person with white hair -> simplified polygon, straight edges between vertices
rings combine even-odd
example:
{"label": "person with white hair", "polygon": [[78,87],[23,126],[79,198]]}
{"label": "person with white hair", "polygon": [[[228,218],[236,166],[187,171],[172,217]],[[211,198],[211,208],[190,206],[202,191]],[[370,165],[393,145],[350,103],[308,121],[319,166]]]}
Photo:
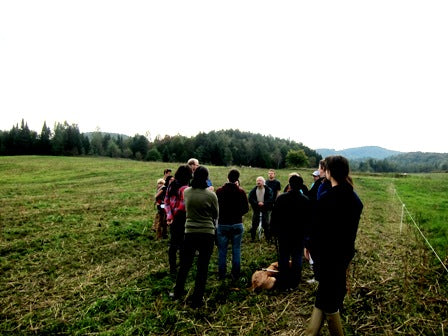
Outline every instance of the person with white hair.
{"label": "person with white hair", "polygon": [[256,185],[249,193],[248,199],[253,211],[251,233],[252,242],[255,240],[256,233],[260,220],[263,228],[266,240],[270,241],[271,238],[269,225],[269,221],[270,212],[272,208],[274,201],[274,194],[271,188],[265,185],[265,179],[261,176],[256,177]]}
{"label": "person with white hair", "polygon": [[[192,171],[193,174],[197,168],[198,167],[200,166],[199,161],[198,159],[194,158],[190,158],[187,162],[187,163],[190,167]],[[214,191],[214,187],[212,182],[208,177],[207,182],[207,189],[211,191]]]}

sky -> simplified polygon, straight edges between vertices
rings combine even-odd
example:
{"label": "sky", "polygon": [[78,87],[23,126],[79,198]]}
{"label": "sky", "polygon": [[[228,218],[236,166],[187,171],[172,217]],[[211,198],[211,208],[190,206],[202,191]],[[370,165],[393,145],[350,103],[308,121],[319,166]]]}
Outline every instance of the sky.
{"label": "sky", "polygon": [[52,130],[56,122],[76,124],[82,133],[97,130],[131,135],[147,135],[151,141],[158,136],[181,134],[187,136],[214,130],[233,129],[293,140],[313,149],[329,148],[338,150],[363,146],[377,146],[405,152],[448,152],[448,143],[444,138],[448,108],[448,1],[358,1],[118,1],[114,0],[40,1],[0,1],[0,130],[9,130],[24,119],[30,129],[40,132],[45,121]]}

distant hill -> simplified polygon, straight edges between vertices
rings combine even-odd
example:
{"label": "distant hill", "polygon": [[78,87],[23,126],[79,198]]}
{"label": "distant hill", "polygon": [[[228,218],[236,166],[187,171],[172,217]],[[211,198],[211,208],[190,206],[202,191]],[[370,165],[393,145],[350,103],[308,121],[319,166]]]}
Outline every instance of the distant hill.
{"label": "distant hill", "polygon": [[391,150],[376,146],[365,146],[363,147],[359,147],[340,150],[329,149],[323,148],[315,150],[323,157],[331,155],[341,155],[345,157],[350,160],[358,160],[370,158],[383,160],[388,157],[397,155],[402,154],[402,152]]}

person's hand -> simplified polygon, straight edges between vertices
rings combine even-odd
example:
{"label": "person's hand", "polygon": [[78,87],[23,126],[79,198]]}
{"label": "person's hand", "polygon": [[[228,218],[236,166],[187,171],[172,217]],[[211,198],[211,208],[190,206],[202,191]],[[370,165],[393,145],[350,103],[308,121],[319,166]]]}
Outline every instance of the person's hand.
{"label": "person's hand", "polygon": [[167,225],[171,225],[173,221],[173,219],[169,219],[165,222],[167,222]]}

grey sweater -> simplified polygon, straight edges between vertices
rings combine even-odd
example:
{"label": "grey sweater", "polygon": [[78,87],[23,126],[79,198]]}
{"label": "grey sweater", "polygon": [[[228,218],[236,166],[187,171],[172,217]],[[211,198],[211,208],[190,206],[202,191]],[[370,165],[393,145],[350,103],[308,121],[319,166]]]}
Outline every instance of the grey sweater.
{"label": "grey sweater", "polygon": [[215,193],[207,189],[194,188],[190,187],[184,190],[184,195],[186,211],[186,216],[185,233],[206,233],[215,234],[215,221],[218,217],[218,200]]}

